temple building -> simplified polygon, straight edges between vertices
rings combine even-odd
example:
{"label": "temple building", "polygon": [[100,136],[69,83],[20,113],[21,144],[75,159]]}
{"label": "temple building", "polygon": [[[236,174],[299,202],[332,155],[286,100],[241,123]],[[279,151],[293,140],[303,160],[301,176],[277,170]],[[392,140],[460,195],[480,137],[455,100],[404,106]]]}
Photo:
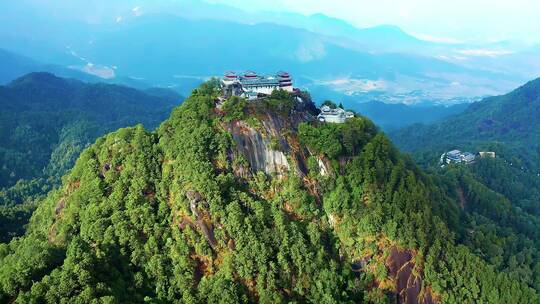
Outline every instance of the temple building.
{"label": "temple building", "polygon": [[326,105],[325,105],[320,108],[321,112],[318,116],[317,119],[322,122],[335,123],[343,123],[348,119],[354,117],[354,113],[349,111],[346,111],[340,108],[332,108]]}
{"label": "temple building", "polygon": [[448,164],[457,163],[472,164],[476,160],[476,156],[472,153],[468,152],[462,152],[459,150],[453,150],[442,154],[440,160],[440,165],[443,167]]}
{"label": "temple building", "polygon": [[226,72],[221,81],[224,95],[225,97],[236,96],[240,96],[249,99],[255,99],[262,96],[268,96],[275,90],[281,89],[291,93],[294,92],[292,78],[288,72],[278,72],[277,74],[270,76],[260,76],[256,73],[252,71],[248,71],[241,75],[239,75],[234,72]]}
{"label": "temple building", "polygon": [[494,158],[496,157],[496,153],[495,152],[487,151],[481,151],[483,152],[478,152],[479,156],[482,158]]}

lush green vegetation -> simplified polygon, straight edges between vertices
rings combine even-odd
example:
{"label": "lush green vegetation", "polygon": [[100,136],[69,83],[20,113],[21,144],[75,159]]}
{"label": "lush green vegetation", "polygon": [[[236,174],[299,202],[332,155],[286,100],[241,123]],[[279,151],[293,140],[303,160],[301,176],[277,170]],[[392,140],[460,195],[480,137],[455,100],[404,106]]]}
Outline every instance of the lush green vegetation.
{"label": "lush green vegetation", "polygon": [[[454,229],[460,241],[499,271],[509,274],[513,278],[540,291],[540,257],[538,253],[540,246],[540,235],[537,228],[540,224],[540,217],[520,207],[519,197],[506,196],[502,193],[516,193],[523,190],[522,185],[514,180],[516,174],[513,169],[500,160],[482,159],[471,167],[457,166],[438,171],[432,173],[440,176],[440,181],[447,189],[447,194],[453,196],[460,203],[459,214],[459,224]],[[538,188],[531,188],[529,194],[536,193]],[[531,205],[529,196],[523,201]],[[509,179],[498,179],[503,176]],[[503,187],[504,191],[496,189]]]}
{"label": "lush green vegetation", "polygon": [[[0,175],[0,240],[5,241],[13,235],[20,235],[23,226],[27,221],[36,202],[55,186],[59,184],[61,177],[72,167],[82,150],[89,146],[97,137],[122,127],[142,123],[149,128],[155,128],[168,115],[174,104],[179,102],[178,98],[161,90],[154,90],[155,94],[165,97],[156,97],[127,87],[99,84],[88,84],[72,80],[59,78],[47,73],[33,73],[16,80],[7,86],[0,87]],[[27,206],[17,206],[23,203]]]}
{"label": "lush green vegetation", "polygon": [[[473,250],[456,242],[458,234],[447,227],[457,226],[459,202],[445,192],[449,182],[427,176],[395,149],[390,141],[365,118],[357,117],[342,125],[304,123],[286,137],[292,143],[299,143],[310,169],[304,177],[294,169],[281,176],[255,172],[239,178],[235,165],[250,166],[246,161],[230,162],[230,155],[235,153],[235,141],[223,126],[227,120],[240,118],[219,114],[214,107],[216,87],[210,82],[197,89],[155,132],[148,132],[141,126],[119,130],[99,139],[83,152],[59,189],[53,191],[41,202],[32,217],[25,236],[0,246],[0,301],[64,303],[70,302],[149,303],[177,302],[184,303],[285,303],[318,302],[323,303],[394,302],[396,283],[385,262],[393,248],[409,252],[413,255],[414,275],[423,278],[421,285],[422,294],[430,293],[445,303],[538,303],[538,295],[526,282],[489,264]],[[276,108],[267,110],[286,116],[283,110],[290,100],[274,97]],[[361,272],[354,272],[350,264],[360,260],[367,261]],[[318,160],[326,164],[328,173],[320,174]]]}
{"label": "lush green vegetation", "polygon": [[[540,292],[540,235],[538,231],[540,224],[540,135],[540,78],[506,95],[488,98],[481,102],[472,105],[463,113],[436,125],[413,127],[391,134],[400,146],[412,152],[415,159],[430,171],[448,195],[460,202],[459,215],[459,224],[454,227],[459,240],[485,261],[516,280],[524,283]],[[451,166],[442,170],[437,167],[438,157],[443,151],[458,148],[465,151],[496,151],[497,159],[479,159],[473,166]]]}
{"label": "lush green vegetation", "polygon": [[238,96],[233,96],[223,102],[222,109],[225,114],[225,120],[228,121],[237,120],[241,120],[245,118],[245,113],[247,102],[244,98],[236,97]]}
{"label": "lush green vegetation", "polygon": [[516,165],[536,174],[540,172],[540,106],[540,78],[530,82],[506,95],[486,98],[482,101],[473,104],[464,112],[439,123],[431,125],[415,125],[392,133],[391,138],[403,150],[413,152],[429,152],[429,155],[438,154],[429,158],[432,159],[438,158],[442,152],[457,148],[464,150],[488,151],[495,150],[503,158]]}
{"label": "lush green vegetation", "polygon": [[336,159],[342,156],[357,156],[361,151],[361,149],[377,131],[376,127],[371,121],[361,118],[356,117],[348,120],[343,124],[322,124],[315,126],[305,123],[300,125],[298,131],[301,143],[305,144],[319,154],[323,154],[332,159]]}

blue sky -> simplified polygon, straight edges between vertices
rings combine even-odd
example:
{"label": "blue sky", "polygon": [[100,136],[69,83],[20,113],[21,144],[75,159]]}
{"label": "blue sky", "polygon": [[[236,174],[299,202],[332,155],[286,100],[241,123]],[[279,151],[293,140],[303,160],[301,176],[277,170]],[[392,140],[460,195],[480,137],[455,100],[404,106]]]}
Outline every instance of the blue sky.
{"label": "blue sky", "polygon": [[532,43],[540,43],[540,0],[534,0],[375,0],[233,0],[206,0],[209,2],[225,4],[256,11],[287,11],[305,14],[322,13],[343,19],[359,27],[366,27],[384,24],[391,24],[399,26],[408,32],[424,38],[447,41],[486,42],[502,40],[521,40]]}

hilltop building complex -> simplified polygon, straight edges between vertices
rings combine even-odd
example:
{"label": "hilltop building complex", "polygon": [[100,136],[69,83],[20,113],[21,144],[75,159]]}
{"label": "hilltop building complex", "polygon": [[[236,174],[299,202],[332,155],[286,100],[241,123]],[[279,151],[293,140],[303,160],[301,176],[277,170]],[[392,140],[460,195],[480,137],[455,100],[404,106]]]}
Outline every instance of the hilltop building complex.
{"label": "hilltop building complex", "polygon": [[454,163],[455,164],[460,163],[467,164],[473,164],[477,159],[482,158],[495,158],[497,153],[490,151],[482,151],[475,154],[468,152],[462,152],[459,150],[453,150],[448,152],[443,153],[440,158],[440,162],[441,167]]}
{"label": "hilltop building complex", "polygon": [[234,72],[227,72],[221,80],[224,97],[237,96],[243,97],[249,100],[253,100],[262,96],[268,96],[275,90],[281,89],[291,93],[294,91],[292,78],[288,72],[278,72],[277,74],[269,76],[259,76],[257,73],[250,71],[240,75]]}
{"label": "hilltop building complex", "polygon": [[473,153],[467,152],[462,152],[459,150],[453,150],[442,154],[440,158],[440,164],[443,168],[446,165],[454,163],[459,163],[470,164],[474,163],[476,157]]}

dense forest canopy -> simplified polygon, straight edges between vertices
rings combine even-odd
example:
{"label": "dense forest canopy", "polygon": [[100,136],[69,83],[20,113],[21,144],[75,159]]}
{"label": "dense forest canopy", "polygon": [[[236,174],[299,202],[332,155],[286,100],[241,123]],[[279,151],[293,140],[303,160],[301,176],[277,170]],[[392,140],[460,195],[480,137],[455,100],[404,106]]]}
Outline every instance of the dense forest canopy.
{"label": "dense forest canopy", "polygon": [[[430,174],[437,178],[448,194],[460,202],[460,216],[458,234],[458,239],[470,248],[486,261],[502,271],[540,290],[540,235],[537,230],[540,225],[540,79],[537,79],[504,96],[491,97],[471,106],[463,113],[437,124],[404,129],[391,134],[396,143],[405,150],[410,151],[415,160],[430,170]],[[444,152],[456,148],[465,151],[496,151],[496,158],[480,158],[472,165],[452,165],[442,169],[438,167],[439,156]]]}
{"label": "dense forest canopy", "polygon": [[[139,126],[121,129],[100,138],[83,152],[59,189],[52,191],[39,205],[24,236],[0,245],[0,301],[64,303],[70,302],[137,303],[141,302],[218,303],[294,303],[309,302],[332,303],[392,303],[396,300],[429,303],[537,303],[540,299],[532,279],[504,271],[496,261],[485,260],[471,239],[464,241],[461,236],[459,199],[447,194],[453,179],[426,175],[407,157],[400,154],[387,137],[366,118],[358,116],[341,125],[322,124],[310,119],[310,113],[298,109],[289,95],[281,91],[262,101],[249,103],[238,99],[228,100],[216,108],[217,86],[211,81],[197,89],[156,131],[150,132]],[[244,154],[250,147],[259,147],[266,157],[263,162],[280,160],[281,167],[271,172],[254,169],[259,160]],[[508,225],[518,224],[509,216]]]}
{"label": "dense forest canopy", "polygon": [[173,106],[181,102],[180,97],[168,90],[154,89],[144,92],[121,86],[102,84],[89,84],[70,79],[60,78],[48,73],[31,73],[16,80],[6,86],[0,86],[0,164],[0,241],[8,241],[12,235],[21,235],[23,226],[34,208],[36,201],[60,182],[60,178],[72,167],[82,150],[94,142],[96,138],[121,127],[131,126],[141,123],[149,129],[154,129],[168,116]]}

